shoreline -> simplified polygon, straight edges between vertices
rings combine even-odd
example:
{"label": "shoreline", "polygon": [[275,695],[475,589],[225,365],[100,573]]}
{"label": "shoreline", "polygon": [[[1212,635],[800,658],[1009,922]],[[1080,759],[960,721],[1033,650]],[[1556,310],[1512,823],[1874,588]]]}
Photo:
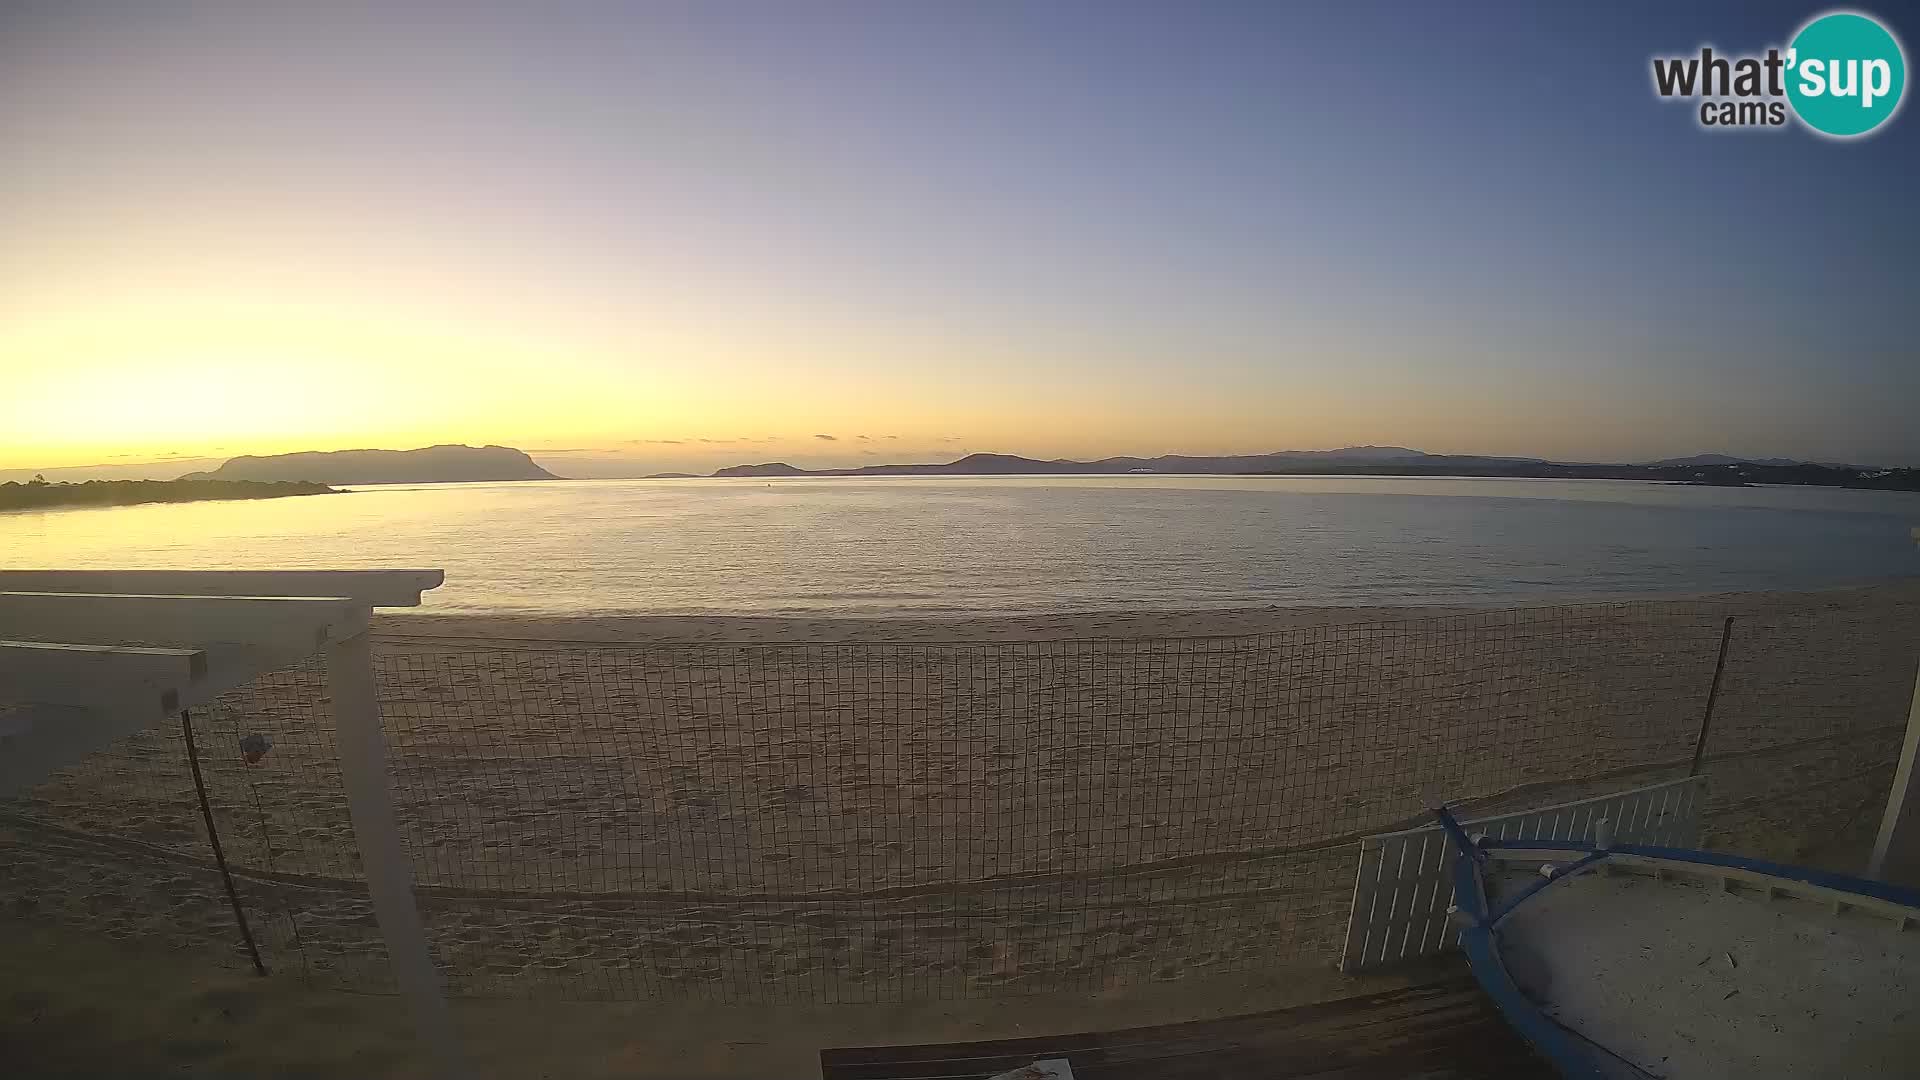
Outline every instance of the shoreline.
{"label": "shoreline", "polygon": [[375,612],[371,630],[376,640],[396,645],[479,640],[507,643],[766,643],[847,644],[1082,640],[1094,638],[1236,637],[1318,626],[1395,623],[1508,610],[1647,604],[1729,615],[1853,609],[1871,606],[1920,604],[1920,578],[1895,578],[1871,584],[1815,589],[1691,593],[1571,594],[1527,602],[1407,605],[1321,605],[1023,613],[989,613],[933,617],[922,615],[577,615],[507,612],[471,614],[402,609]]}
{"label": "shoreline", "polygon": [[80,483],[57,483],[21,484],[10,482],[0,484],[0,514],[82,509],[106,509],[154,505],[180,505],[209,502],[252,502],[308,496],[350,494],[351,490],[305,481],[243,481],[179,480],[167,481],[93,480]]}

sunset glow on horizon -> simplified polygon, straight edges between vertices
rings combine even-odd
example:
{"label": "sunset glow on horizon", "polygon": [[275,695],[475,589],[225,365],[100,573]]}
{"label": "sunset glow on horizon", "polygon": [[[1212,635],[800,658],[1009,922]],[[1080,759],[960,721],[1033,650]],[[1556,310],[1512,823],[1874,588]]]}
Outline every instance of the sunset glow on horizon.
{"label": "sunset glow on horizon", "polygon": [[[1366,444],[1612,462],[1715,451],[1905,465],[1920,463],[1920,383],[1910,310],[1919,229],[1902,179],[1915,175],[1915,116],[1856,146],[1791,134],[1712,137],[1673,119],[1645,89],[1647,53],[1704,40],[1760,48],[1806,12],[1752,5],[1634,15],[1536,8],[1474,36],[1418,5],[1299,15],[1260,5],[1143,6],[661,5],[639,13],[561,4],[559,13],[464,7],[456,20],[419,7],[26,4],[0,19],[0,471],[449,442],[521,446],[564,475],[696,471],[752,460],[830,466],[1004,452],[1038,457],[1242,453]],[[1555,69],[1553,100],[1515,95],[1530,63]],[[1364,72],[1315,42],[1369,40]],[[1433,64],[1468,50],[1505,68]]]}

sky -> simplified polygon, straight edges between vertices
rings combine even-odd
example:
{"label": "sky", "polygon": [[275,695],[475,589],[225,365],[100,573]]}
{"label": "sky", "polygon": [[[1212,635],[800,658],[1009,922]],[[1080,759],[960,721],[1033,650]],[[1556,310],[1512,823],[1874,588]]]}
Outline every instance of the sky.
{"label": "sky", "polygon": [[820,467],[1003,451],[1041,457],[1246,452],[1381,443],[1445,452],[1624,461],[1705,452],[1920,465],[1916,172],[1920,118],[1908,107],[1875,137],[1842,143],[1792,129],[1715,134],[1651,91],[1650,56],[1782,45],[1819,5],[1436,4],[956,3],[181,4],[0,1],[0,470],[200,460],[243,453],[491,442],[523,447],[563,475],[635,474],[776,459]]}

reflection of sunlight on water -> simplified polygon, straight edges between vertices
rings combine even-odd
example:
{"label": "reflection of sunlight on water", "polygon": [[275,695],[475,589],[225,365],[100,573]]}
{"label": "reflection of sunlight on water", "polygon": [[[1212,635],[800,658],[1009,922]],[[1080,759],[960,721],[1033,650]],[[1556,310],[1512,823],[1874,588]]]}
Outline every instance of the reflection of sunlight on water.
{"label": "reflection of sunlight on water", "polygon": [[940,478],[749,481],[620,481],[364,488],[349,495],[0,514],[0,566],[243,568],[434,566],[448,570],[448,585],[429,595],[429,609],[573,612],[937,612],[1294,604],[1461,602],[1641,590],[1668,592],[1828,586],[1920,572],[1909,530],[1920,517],[1920,494],[1809,489],[1714,489],[1598,481],[1453,480],[1132,476],[1072,478]]}

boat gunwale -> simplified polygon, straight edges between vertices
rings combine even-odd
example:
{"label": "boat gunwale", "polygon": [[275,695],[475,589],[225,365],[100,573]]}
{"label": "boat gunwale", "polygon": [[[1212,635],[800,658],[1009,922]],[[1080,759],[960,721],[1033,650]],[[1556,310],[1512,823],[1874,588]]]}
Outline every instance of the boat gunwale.
{"label": "boat gunwale", "polygon": [[[1837,873],[1700,850],[1635,844],[1614,844],[1607,847],[1567,840],[1516,840],[1469,839],[1447,811],[1438,808],[1436,816],[1456,847],[1452,871],[1458,913],[1466,917],[1459,941],[1475,977],[1509,1023],[1565,1077],[1603,1080],[1615,1074],[1612,1053],[1551,1019],[1523,993],[1508,971],[1498,933],[1501,924],[1526,902],[1556,884],[1593,873],[1648,872],[1664,881],[1669,875],[1715,878],[1729,891],[1738,883],[1764,890],[1768,898],[1783,895],[1835,904],[1836,912],[1851,906],[1895,921],[1896,933],[1920,924],[1920,891]],[[1550,854],[1575,859],[1571,866],[1550,868],[1546,876],[1497,908],[1492,905],[1484,872],[1489,862],[1513,863]]]}

